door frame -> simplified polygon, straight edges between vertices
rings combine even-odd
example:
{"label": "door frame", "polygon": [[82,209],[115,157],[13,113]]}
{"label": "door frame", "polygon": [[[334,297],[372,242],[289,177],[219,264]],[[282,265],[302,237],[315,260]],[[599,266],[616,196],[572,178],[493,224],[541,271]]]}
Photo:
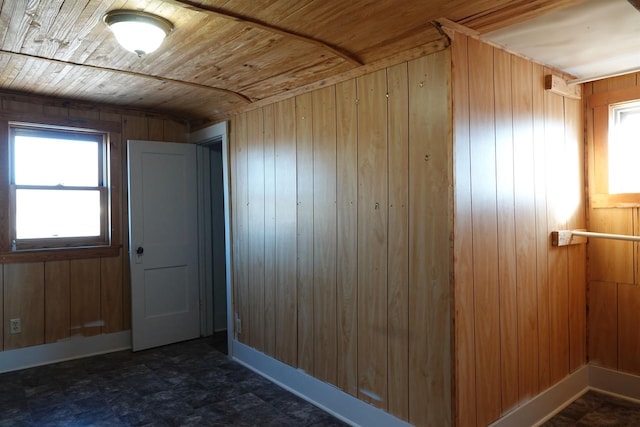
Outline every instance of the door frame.
{"label": "door frame", "polygon": [[[227,330],[228,356],[233,356],[233,311],[232,288],[231,247],[230,206],[230,195],[229,178],[230,172],[229,159],[228,122],[224,121],[193,132],[189,136],[189,142],[197,145],[198,182],[200,188],[198,192],[199,247],[204,249],[210,236],[203,232],[208,226],[210,230],[211,214],[210,209],[204,201],[206,197],[204,193],[205,189],[210,189],[209,180],[210,169],[208,164],[209,150],[212,145],[220,143],[222,151],[223,184],[225,247]],[[209,299],[207,286],[211,287],[211,281],[205,280],[212,268],[211,258],[207,259],[206,250],[199,250],[200,270],[200,290],[201,302],[200,306],[201,318],[201,335],[208,335],[213,333],[213,316],[212,299]]]}

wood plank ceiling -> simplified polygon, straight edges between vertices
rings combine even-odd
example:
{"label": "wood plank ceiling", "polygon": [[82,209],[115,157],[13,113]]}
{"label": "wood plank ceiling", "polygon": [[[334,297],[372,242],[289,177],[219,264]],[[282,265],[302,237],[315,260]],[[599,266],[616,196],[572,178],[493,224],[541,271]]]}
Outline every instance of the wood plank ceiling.
{"label": "wood plank ceiling", "polygon": [[[349,0],[216,0],[198,1],[176,0],[0,0],[0,89],[168,113],[197,122],[209,121],[224,117],[252,102],[278,95],[299,87],[382,60],[394,54],[445,38],[432,22],[442,17],[465,25],[482,33],[576,3],[581,0]],[[102,15],[113,9],[135,9],[154,13],[171,21],[175,28],[158,51],[141,58],[121,48],[102,21]]]}

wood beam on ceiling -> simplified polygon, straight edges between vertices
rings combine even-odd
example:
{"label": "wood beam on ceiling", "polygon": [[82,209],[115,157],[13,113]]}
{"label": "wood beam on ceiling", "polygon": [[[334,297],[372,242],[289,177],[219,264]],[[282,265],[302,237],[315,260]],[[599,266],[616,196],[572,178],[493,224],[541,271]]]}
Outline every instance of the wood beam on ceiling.
{"label": "wood beam on ceiling", "polygon": [[296,32],[278,27],[259,20],[237,14],[218,8],[199,4],[195,2],[187,0],[165,0],[165,2],[193,11],[207,14],[225,19],[229,19],[239,23],[244,24],[286,37],[290,37],[319,47],[341,58],[355,66],[361,66],[365,64],[352,53],[348,52],[341,48],[337,47],[318,39]]}
{"label": "wood beam on ceiling", "polygon": [[0,49],[0,54],[4,54],[31,59],[36,59],[58,64],[76,66],[98,71],[105,71],[163,82],[179,84],[196,88],[210,90],[231,95],[247,103],[255,102],[255,100],[241,93],[222,88],[194,83],[186,81],[173,79],[160,76],[146,74],[112,68],[61,60],[29,54],[4,50]]}

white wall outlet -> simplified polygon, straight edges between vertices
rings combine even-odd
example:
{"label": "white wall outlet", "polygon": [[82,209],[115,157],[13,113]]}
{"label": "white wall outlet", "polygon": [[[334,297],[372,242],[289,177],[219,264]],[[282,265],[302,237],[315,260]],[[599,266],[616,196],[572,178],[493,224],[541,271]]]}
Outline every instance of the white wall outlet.
{"label": "white wall outlet", "polygon": [[21,319],[19,318],[13,318],[15,319],[10,319],[10,324],[9,333],[12,334],[17,334],[22,332],[21,325]]}

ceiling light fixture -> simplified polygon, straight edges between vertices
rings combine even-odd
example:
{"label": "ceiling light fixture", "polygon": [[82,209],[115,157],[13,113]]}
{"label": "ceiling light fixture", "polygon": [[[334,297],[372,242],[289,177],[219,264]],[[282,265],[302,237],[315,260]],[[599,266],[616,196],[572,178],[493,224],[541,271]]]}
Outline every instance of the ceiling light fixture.
{"label": "ceiling light fixture", "polygon": [[104,15],[103,20],[109,27],[114,34],[117,40],[121,46],[130,51],[135,53],[140,57],[156,50],[162,43],[164,39],[173,29],[173,24],[169,21],[161,17],[141,11],[129,10],[113,10],[108,12]]}

